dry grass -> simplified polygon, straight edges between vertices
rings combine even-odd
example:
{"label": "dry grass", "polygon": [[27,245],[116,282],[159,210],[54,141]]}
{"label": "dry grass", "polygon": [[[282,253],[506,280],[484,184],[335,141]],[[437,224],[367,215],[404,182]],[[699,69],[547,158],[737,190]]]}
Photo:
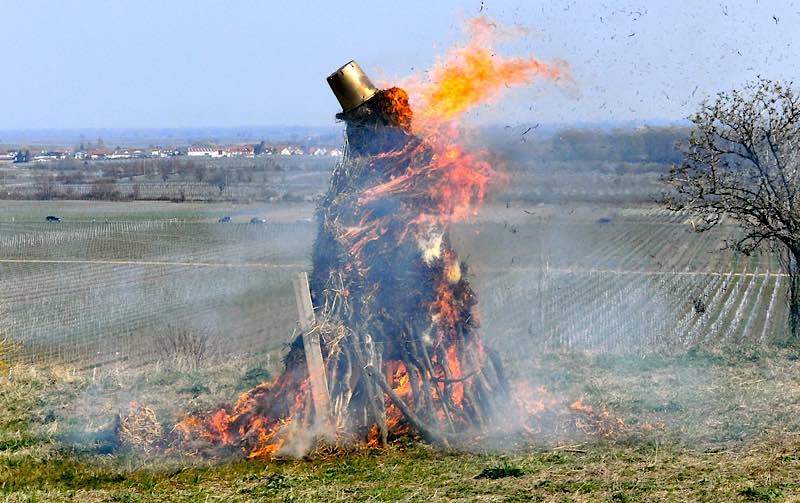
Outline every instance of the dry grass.
{"label": "dry grass", "polygon": [[9,367],[9,363],[10,359],[13,355],[15,348],[11,342],[5,338],[0,338],[0,373],[4,373],[8,371]]}
{"label": "dry grass", "polygon": [[175,327],[167,324],[163,329],[154,331],[154,341],[155,353],[163,365],[170,366],[179,371],[193,371],[203,366],[213,355],[215,349],[214,345],[219,344],[222,339],[221,335],[214,333],[211,328],[204,327],[198,328]]}
{"label": "dry grass", "polygon": [[800,495],[795,476],[800,471],[800,365],[795,351],[755,348],[747,351],[638,358],[595,357],[575,354],[543,355],[524,365],[511,363],[516,379],[523,377],[542,383],[560,400],[584,396],[584,401],[623,416],[631,432],[609,438],[573,437],[554,431],[545,441],[500,452],[478,444],[469,452],[439,452],[419,444],[397,444],[383,451],[365,451],[326,458],[275,461],[207,460],[185,455],[151,455],[115,449],[103,435],[115,415],[134,398],[150,407],[167,430],[186,410],[201,409],[229,399],[267,374],[244,360],[217,369],[204,368],[188,373],[149,368],[145,371],[109,370],[92,378],[69,370],[14,367],[0,382],[0,499],[7,501],[192,501],[196,500],[249,501],[760,501],[797,501]]}

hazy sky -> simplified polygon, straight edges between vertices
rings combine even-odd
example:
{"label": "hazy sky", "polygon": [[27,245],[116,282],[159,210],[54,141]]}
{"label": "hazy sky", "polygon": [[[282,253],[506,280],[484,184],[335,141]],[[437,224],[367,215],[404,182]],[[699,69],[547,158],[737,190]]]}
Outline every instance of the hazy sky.
{"label": "hazy sky", "polygon": [[478,112],[479,120],[504,123],[679,119],[689,114],[703,97],[740,84],[759,75],[775,78],[792,78],[800,66],[800,2],[778,1],[506,1],[493,0],[458,2],[433,1],[367,2],[141,0],[85,1],[0,0],[0,16],[4,20],[0,35],[0,129],[99,127],[168,127],[262,125],[331,125],[338,106],[325,81],[325,76],[350,59],[357,59],[375,81],[390,81],[429,67],[436,56],[463,38],[460,21],[482,12],[500,23],[526,26],[535,31],[524,40],[499,48],[503,54],[565,59],[571,66],[580,95],[564,93],[548,82],[517,91],[495,108]]}

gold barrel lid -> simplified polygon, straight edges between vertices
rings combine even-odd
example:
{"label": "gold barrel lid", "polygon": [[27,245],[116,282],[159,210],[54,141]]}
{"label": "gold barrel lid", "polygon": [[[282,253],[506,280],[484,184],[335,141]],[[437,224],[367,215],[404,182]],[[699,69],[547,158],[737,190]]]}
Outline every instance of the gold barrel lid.
{"label": "gold barrel lid", "polygon": [[327,77],[327,81],[337,99],[342,107],[343,112],[347,112],[355,108],[374,96],[378,90],[373,84],[361,68],[356,61],[352,60]]}

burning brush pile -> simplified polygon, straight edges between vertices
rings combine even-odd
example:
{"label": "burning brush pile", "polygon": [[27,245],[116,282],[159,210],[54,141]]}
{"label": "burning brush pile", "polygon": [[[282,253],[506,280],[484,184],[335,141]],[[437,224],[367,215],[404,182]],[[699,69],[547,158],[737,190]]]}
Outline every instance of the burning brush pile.
{"label": "burning brush pile", "polygon": [[454,446],[497,433],[531,430],[524,422],[539,405],[511,390],[499,356],[481,341],[475,295],[469,281],[467,264],[460,260],[447,235],[450,224],[473,215],[482,202],[489,184],[498,177],[487,152],[466,150],[459,142],[459,119],[472,107],[495,98],[503,88],[541,78],[554,80],[566,77],[563,64],[546,64],[534,59],[505,59],[493,53],[487,41],[493,25],[483,17],[471,22],[472,41],[437,63],[430,73],[430,82],[408,81],[406,86],[419,101],[418,114],[412,113],[408,92],[396,86],[378,90],[353,61],[339,69],[327,79],[344,110],[336,116],[346,124],[346,154],[332,175],[330,188],[317,209],[318,234],[313,250],[313,270],[307,283],[299,282],[298,298],[310,295],[309,314],[284,360],[285,369],[275,382],[265,383],[243,394],[234,405],[184,419],[176,428],[181,448],[203,445],[234,448],[251,457],[302,454],[321,445],[346,447],[382,445],[402,436],[416,437],[439,446]]}

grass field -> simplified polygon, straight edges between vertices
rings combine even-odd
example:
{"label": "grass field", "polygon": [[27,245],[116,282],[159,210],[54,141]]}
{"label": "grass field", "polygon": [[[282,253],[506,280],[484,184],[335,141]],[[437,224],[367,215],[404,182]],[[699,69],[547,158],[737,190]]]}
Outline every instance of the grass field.
{"label": "grass field", "polygon": [[[108,455],[102,441],[76,436],[87,431],[101,431],[132,397],[152,405],[167,428],[186,411],[225,400],[251,385],[255,361],[243,360],[190,373],[151,368],[144,372],[117,371],[94,379],[59,368],[14,367],[0,381],[0,496],[5,501],[449,501],[796,501],[800,494],[795,478],[800,468],[798,427],[800,420],[800,365],[796,351],[759,348],[729,352],[692,352],[682,356],[616,357],[569,353],[532,358],[522,370],[563,401],[582,396],[586,403],[603,406],[625,419],[629,429],[607,437],[560,432],[544,427],[542,436],[500,451],[477,444],[466,452],[441,452],[413,442],[400,443],[382,451],[365,451],[296,460],[207,460],[190,454],[149,456],[124,450]],[[644,423],[657,425],[650,429],[641,428]]]}

